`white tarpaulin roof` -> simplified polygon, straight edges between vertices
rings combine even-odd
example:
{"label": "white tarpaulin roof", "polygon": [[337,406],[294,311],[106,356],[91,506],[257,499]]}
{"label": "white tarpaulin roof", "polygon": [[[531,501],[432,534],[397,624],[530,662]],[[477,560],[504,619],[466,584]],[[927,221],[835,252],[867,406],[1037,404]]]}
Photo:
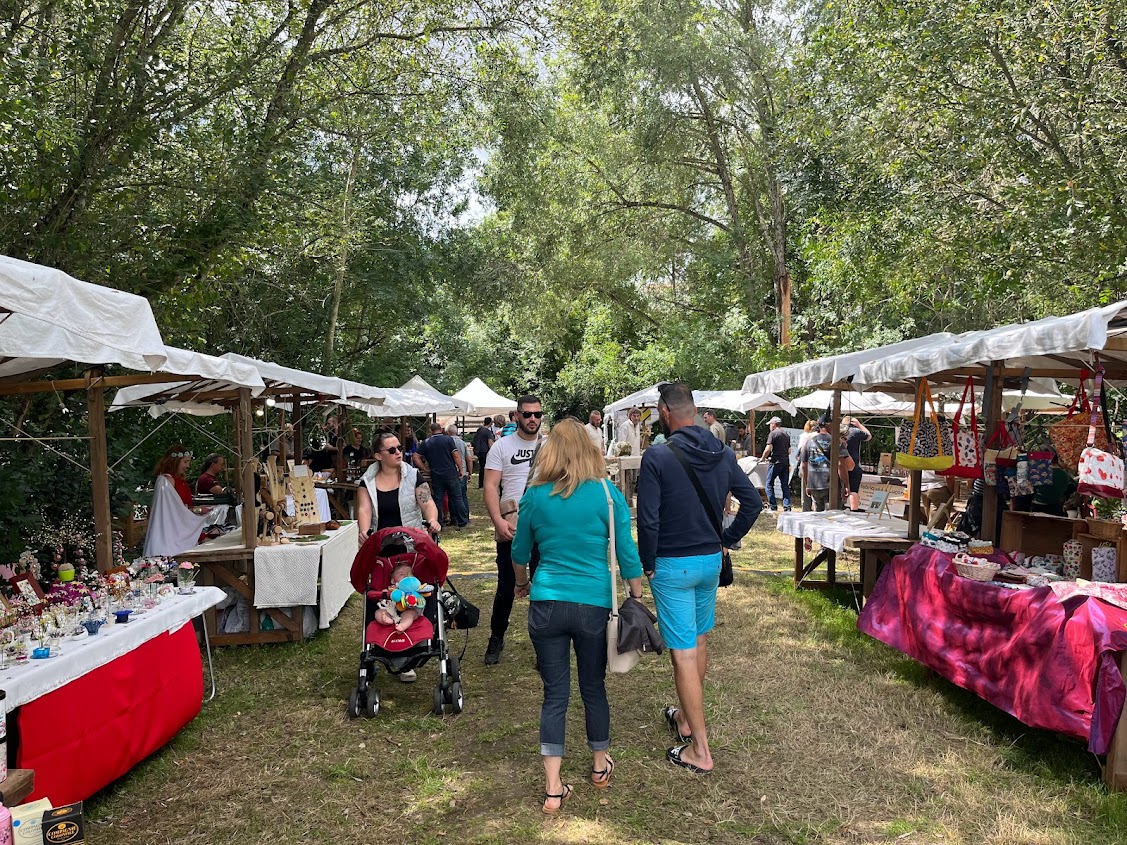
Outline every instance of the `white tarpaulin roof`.
{"label": "white tarpaulin roof", "polygon": [[500,415],[507,416],[508,412],[516,409],[516,401],[497,393],[490,388],[479,378],[475,378],[452,397],[467,403],[474,408],[474,414],[482,417]]}
{"label": "white tarpaulin roof", "polygon": [[1092,352],[1098,352],[1104,364],[1113,364],[1121,374],[1127,367],[1127,300],[1061,317],[1050,317],[1026,323],[1013,324],[982,331],[968,332],[941,342],[932,341],[921,346],[875,357],[861,365],[854,381],[855,385],[878,385],[931,376],[960,368],[981,367],[993,362],[1004,362],[1007,369],[1062,370],[1083,368],[1089,364]]}
{"label": "white tarpaulin roof", "polygon": [[[841,409],[843,414],[863,416],[900,416],[911,417],[914,413],[914,399],[897,394],[843,390],[841,394]],[[1024,410],[1036,412],[1066,412],[1072,397],[1062,395],[1050,379],[1032,379],[1022,404]],[[833,399],[833,390],[818,390],[794,400],[794,405],[800,408],[824,411],[831,406]],[[1002,404],[1005,411],[1011,410],[1021,396],[1020,390],[1006,389],[1003,393]],[[943,403],[942,411],[950,417],[958,412],[959,402],[958,398]],[[955,393],[961,398],[961,390],[954,390],[952,385],[944,391],[949,400]],[[981,409],[982,391],[980,387],[975,393],[975,402]]]}
{"label": "white tarpaulin roof", "polygon": [[419,376],[415,375],[400,388],[384,390],[385,396],[383,404],[376,406],[354,405],[368,412],[370,417],[426,416],[431,414],[452,413],[463,414],[473,411],[472,405],[443,394]]}
{"label": "white tarpaulin roof", "polygon": [[265,385],[257,369],[252,366],[205,354],[173,347],[164,347],[168,361],[158,369],[169,374],[198,377],[188,381],[154,385],[138,385],[118,390],[108,410],[115,411],[127,407],[148,406],[150,415],[156,417],[165,413],[186,413],[198,416],[209,416],[224,413],[228,410],[220,405],[205,401],[193,402],[193,396],[247,386],[255,396],[264,391]]}
{"label": "white tarpaulin roof", "polygon": [[385,393],[384,389],[370,386],[332,376],[325,376],[285,367],[272,362],[268,362],[232,353],[226,353],[222,357],[228,360],[253,366],[268,386],[284,388],[290,387],[321,395],[325,401],[351,401],[369,405],[381,405]]}
{"label": "white tarpaulin roof", "polygon": [[[764,409],[771,410],[784,410],[791,414],[795,413],[795,406],[787,400],[769,393],[753,395],[734,390],[720,391],[710,391],[696,390],[693,394],[695,404],[700,408],[722,409],[741,412]],[[606,406],[603,411],[606,416],[619,415],[631,407],[656,406],[659,396],[657,384],[635,392]]]}
{"label": "white tarpaulin roof", "polygon": [[742,389],[744,393],[754,394],[771,392],[776,393],[795,388],[813,388],[841,384],[856,376],[863,364],[876,360],[955,337],[952,333],[943,332],[920,338],[906,340],[881,347],[829,356],[747,376],[744,381]]}
{"label": "white tarpaulin roof", "polygon": [[70,361],[92,364],[117,364],[138,371],[157,371],[165,362],[165,347],[148,301],[142,297],[78,280],[59,270],[0,255],[0,313],[0,333],[0,378],[25,376]]}

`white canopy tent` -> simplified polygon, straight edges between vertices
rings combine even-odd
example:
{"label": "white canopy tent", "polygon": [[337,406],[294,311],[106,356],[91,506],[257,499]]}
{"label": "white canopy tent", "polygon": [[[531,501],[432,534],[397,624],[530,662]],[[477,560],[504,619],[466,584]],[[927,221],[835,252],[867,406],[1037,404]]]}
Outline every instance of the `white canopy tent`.
{"label": "white canopy tent", "polygon": [[[841,411],[846,414],[861,416],[894,416],[911,417],[914,413],[914,399],[910,399],[901,394],[896,395],[876,392],[843,391],[841,397]],[[1072,398],[1061,394],[1051,379],[1032,379],[1021,404],[1024,410],[1045,413],[1062,413],[1067,411]],[[831,406],[834,392],[830,390],[818,390],[793,400],[794,406],[805,409],[823,411]],[[1008,389],[1003,392],[1003,409],[1009,411],[1022,396],[1020,389]],[[943,402],[942,411],[952,417],[959,409],[959,400]],[[961,389],[955,389],[958,385],[951,385],[945,391],[949,400],[952,395],[961,396]],[[979,387],[975,392],[975,402],[981,407],[982,391]]]}
{"label": "white canopy tent", "polygon": [[455,394],[453,398],[465,403],[473,408],[472,414],[483,417],[501,415],[507,418],[509,412],[515,410],[517,406],[514,400],[495,392],[479,378],[475,378]]}
{"label": "white canopy tent", "polygon": [[166,363],[165,347],[148,301],[142,297],[78,280],[59,270],[0,255],[0,313],[0,337],[0,380],[26,379],[68,361],[93,364],[116,364],[142,372],[156,372]]}
{"label": "white canopy tent", "polygon": [[966,333],[938,342],[934,338],[919,346],[900,350],[867,360],[858,369],[854,382],[858,386],[876,386],[919,378],[953,375],[972,369],[981,371],[993,362],[1003,365],[1007,375],[1018,375],[1027,367],[1037,375],[1075,382],[1079,370],[1091,365],[1093,353],[1098,353],[1112,380],[1121,381],[1127,374],[1127,304],[1126,300],[1072,314]]}
{"label": "white canopy tent", "polygon": [[442,393],[416,374],[399,388],[387,390],[383,406],[367,409],[371,417],[396,417],[451,413],[464,414],[474,411],[472,404]]}
{"label": "white canopy tent", "polygon": [[[751,395],[737,390],[713,391],[696,390],[692,392],[697,407],[729,410],[744,413],[755,410],[783,410],[791,414],[796,412],[795,405],[788,401],[771,393]],[[640,390],[610,404],[604,408],[604,415],[609,417],[619,415],[633,407],[655,407],[660,396],[656,385]]]}

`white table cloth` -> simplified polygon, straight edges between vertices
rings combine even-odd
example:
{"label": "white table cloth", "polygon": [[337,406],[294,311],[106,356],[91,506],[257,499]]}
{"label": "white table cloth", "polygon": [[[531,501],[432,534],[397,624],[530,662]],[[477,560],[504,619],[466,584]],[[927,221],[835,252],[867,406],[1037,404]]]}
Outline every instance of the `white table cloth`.
{"label": "white table cloth", "polygon": [[[318,510],[318,519],[323,522],[332,520],[331,510],[327,492],[321,488],[315,488],[315,494]],[[288,515],[292,516],[294,512],[294,504],[292,495],[287,495],[286,500],[285,511]]]}
{"label": "white table cloth", "polygon": [[296,605],[317,605],[319,610],[319,628],[327,628],[353,592],[348,576],[358,547],[358,525],[355,521],[344,524],[339,530],[326,532],[328,539],[321,541],[257,547],[254,553],[255,579],[254,607],[259,608],[289,607]]}
{"label": "white table cloth", "polygon": [[225,593],[219,588],[197,586],[193,595],[175,595],[164,600],[158,607],[132,614],[128,623],[103,625],[98,634],[62,638],[60,655],[11,666],[0,673],[0,687],[6,692],[5,705],[9,710],[43,696],[139,647],[144,643],[166,632],[173,632],[223,599]]}
{"label": "white table cloth", "polygon": [[905,520],[883,517],[877,517],[842,511],[823,512],[785,512],[778,515],[776,526],[778,531],[793,537],[809,539],[837,552],[842,552],[853,538],[876,538],[881,537],[906,539],[908,534],[908,524]]}

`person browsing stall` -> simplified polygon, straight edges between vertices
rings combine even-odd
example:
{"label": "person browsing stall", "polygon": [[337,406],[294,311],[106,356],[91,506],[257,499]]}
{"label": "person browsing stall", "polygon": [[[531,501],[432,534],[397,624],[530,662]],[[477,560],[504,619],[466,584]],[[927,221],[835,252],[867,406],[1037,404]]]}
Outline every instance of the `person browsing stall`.
{"label": "person browsing stall", "polygon": [[766,488],[768,504],[771,511],[776,511],[775,481],[778,480],[781,488],[783,511],[791,511],[791,506],[789,485],[790,477],[789,467],[790,461],[790,436],[782,427],[782,419],[776,416],[768,420],[769,434],[761,459],[769,462],[766,477]]}
{"label": "person browsing stall", "polygon": [[[631,533],[630,512],[622,493],[606,482],[605,460],[578,420],[567,418],[556,425],[537,455],[536,471],[520,501],[520,516],[511,549],[516,597],[529,596],[528,628],[544,688],[540,725],[540,747],[545,773],[543,813],[555,815],[573,790],[561,778],[573,648],[585,715],[587,743],[592,753],[590,781],[597,789],[608,787],[616,764],[607,752],[610,745],[610,711],[605,685],[607,662],[606,626],[611,605],[612,578],[607,562],[611,514],[607,496],[613,502],[616,566],[634,598],[642,598],[641,565]],[[527,573],[534,546],[539,548],[540,558],[534,582]]]}
{"label": "person browsing stall", "polygon": [[848,454],[853,463],[853,468],[848,473],[848,505],[850,510],[855,511],[860,510],[860,497],[859,493],[863,475],[860,459],[860,444],[869,441],[872,437],[871,433],[857,417],[846,417],[842,422],[840,431]]}
{"label": "person browsing stall", "polygon": [[[515,434],[498,438],[487,457],[484,497],[488,513],[495,530],[498,579],[490,625],[491,632],[484,660],[487,665],[499,664],[513,604],[515,583],[512,562],[512,544],[518,518],[519,502],[524,493],[533,459],[542,439],[540,435],[543,413],[541,399],[533,395],[526,395],[517,400],[517,416],[519,423]],[[534,549],[530,563],[533,567],[539,562]]]}

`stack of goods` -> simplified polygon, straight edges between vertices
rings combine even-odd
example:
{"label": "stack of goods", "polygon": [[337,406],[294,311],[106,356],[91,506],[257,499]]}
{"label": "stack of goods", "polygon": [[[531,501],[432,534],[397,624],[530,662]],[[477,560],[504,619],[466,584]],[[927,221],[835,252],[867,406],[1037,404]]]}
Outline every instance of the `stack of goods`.
{"label": "stack of goods", "polygon": [[957,531],[944,531],[933,530],[925,532],[922,536],[921,544],[952,555],[967,551],[968,543],[971,538],[966,533]]}
{"label": "stack of goods", "polygon": [[968,540],[967,545],[967,552],[972,555],[980,557],[985,557],[994,553],[994,548],[992,543],[987,540],[973,538]]}

